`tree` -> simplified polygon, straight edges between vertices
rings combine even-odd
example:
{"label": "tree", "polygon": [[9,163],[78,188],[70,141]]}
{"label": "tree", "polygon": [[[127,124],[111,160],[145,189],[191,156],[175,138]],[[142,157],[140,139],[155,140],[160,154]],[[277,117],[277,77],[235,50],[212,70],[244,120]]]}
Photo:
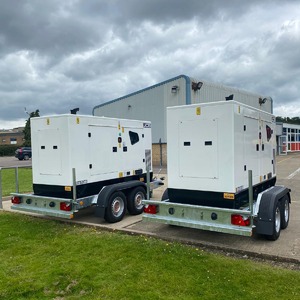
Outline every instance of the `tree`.
{"label": "tree", "polygon": [[34,117],[40,117],[39,110],[34,111],[36,112],[31,112],[29,115],[29,117],[26,122],[25,127],[23,131],[24,135],[24,141],[23,146],[27,147],[31,147],[31,130],[30,119]]}
{"label": "tree", "polygon": [[277,116],[276,118],[276,122],[279,122],[291,124],[300,124],[300,118],[298,117],[288,118],[290,117],[283,117]]}

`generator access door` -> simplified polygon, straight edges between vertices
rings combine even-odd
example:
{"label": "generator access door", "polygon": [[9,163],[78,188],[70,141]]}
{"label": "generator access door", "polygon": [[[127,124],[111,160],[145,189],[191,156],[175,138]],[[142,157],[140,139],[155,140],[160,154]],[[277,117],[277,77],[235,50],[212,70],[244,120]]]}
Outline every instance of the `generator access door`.
{"label": "generator access door", "polygon": [[259,121],[258,119],[245,116],[244,119],[244,141],[243,146],[244,144],[244,166],[245,170],[252,170],[253,177],[257,180],[260,175],[260,159],[261,145],[259,137],[260,136],[259,132]]}
{"label": "generator access door", "polygon": [[118,130],[117,126],[105,126],[89,125],[89,140],[90,162],[89,166],[91,175],[96,175],[114,173],[118,172],[120,168],[119,165],[120,165],[118,141]]}
{"label": "generator access door", "polygon": [[48,129],[38,130],[38,158],[33,158],[38,161],[34,163],[39,167],[38,168],[40,175],[61,175],[62,173],[61,140],[61,136],[59,128],[54,128],[52,129]]}
{"label": "generator access door", "polygon": [[218,172],[218,119],[199,119],[197,120],[188,120],[179,122],[179,142],[178,146],[179,150],[179,177],[203,178],[216,179],[219,177]]}

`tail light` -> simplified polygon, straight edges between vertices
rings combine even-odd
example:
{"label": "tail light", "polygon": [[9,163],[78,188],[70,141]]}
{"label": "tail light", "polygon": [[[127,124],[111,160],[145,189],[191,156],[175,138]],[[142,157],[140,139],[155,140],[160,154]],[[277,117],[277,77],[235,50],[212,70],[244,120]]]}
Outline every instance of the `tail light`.
{"label": "tail light", "polygon": [[243,226],[249,226],[250,224],[250,219],[249,217],[245,217],[241,215],[239,215],[233,214],[235,215],[231,215],[231,223],[232,225]]}
{"label": "tail light", "polygon": [[12,204],[20,204],[21,202],[21,198],[16,196],[13,196],[11,199]]}
{"label": "tail light", "polygon": [[159,209],[160,208],[156,205],[145,205],[144,208],[144,213],[153,214],[154,214],[158,213]]}
{"label": "tail light", "polygon": [[72,205],[71,207],[71,203],[61,202],[60,205],[60,210],[67,211],[71,211]]}

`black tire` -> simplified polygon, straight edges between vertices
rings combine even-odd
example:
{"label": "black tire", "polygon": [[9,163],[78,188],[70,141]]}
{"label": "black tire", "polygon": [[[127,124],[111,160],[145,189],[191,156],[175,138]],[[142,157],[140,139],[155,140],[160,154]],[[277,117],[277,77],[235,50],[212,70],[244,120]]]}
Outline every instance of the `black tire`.
{"label": "black tire", "polygon": [[285,195],[281,200],[281,229],[286,229],[288,227],[290,216],[290,201],[288,195]]}
{"label": "black tire", "polygon": [[145,189],[141,186],[138,187],[134,188],[128,195],[128,201],[127,206],[128,212],[132,215],[137,215],[142,213],[144,208],[144,206],[141,201],[146,199],[146,193]]}
{"label": "black tire", "polygon": [[24,155],[24,160],[29,160],[29,155],[27,154]]}
{"label": "black tire", "polygon": [[281,225],[281,207],[280,202],[277,202],[275,206],[275,208],[273,214],[273,233],[272,235],[268,235],[265,237],[269,240],[270,240],[274,241],[278,239],[280,235]]}
{"label": "black tire", "polygon": [[166,189],[163,194],[161,199],[162,201],[165,200],[169,199],[168,193],[168,189]]}
{"label": "black tire", "polygon": [[22,158],[18,158],[20,161],[24,159]]}
{"label": "black tire", "polygon": [[123,218],[126,212],[126,198],[123,192],[117,191],[112,194],[109,198],[105,212],[105,214],[104,218],[107,222],[111,223],[115,223],[121,221]]}

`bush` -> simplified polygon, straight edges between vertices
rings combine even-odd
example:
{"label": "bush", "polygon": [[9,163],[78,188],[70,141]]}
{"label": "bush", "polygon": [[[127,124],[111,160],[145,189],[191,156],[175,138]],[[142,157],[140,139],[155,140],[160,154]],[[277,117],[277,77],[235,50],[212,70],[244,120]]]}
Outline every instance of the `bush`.
{"label": "bush", "polygon": [[14,145],[0,145],[0,156],[14,156],[15,152],[20,146]]}

